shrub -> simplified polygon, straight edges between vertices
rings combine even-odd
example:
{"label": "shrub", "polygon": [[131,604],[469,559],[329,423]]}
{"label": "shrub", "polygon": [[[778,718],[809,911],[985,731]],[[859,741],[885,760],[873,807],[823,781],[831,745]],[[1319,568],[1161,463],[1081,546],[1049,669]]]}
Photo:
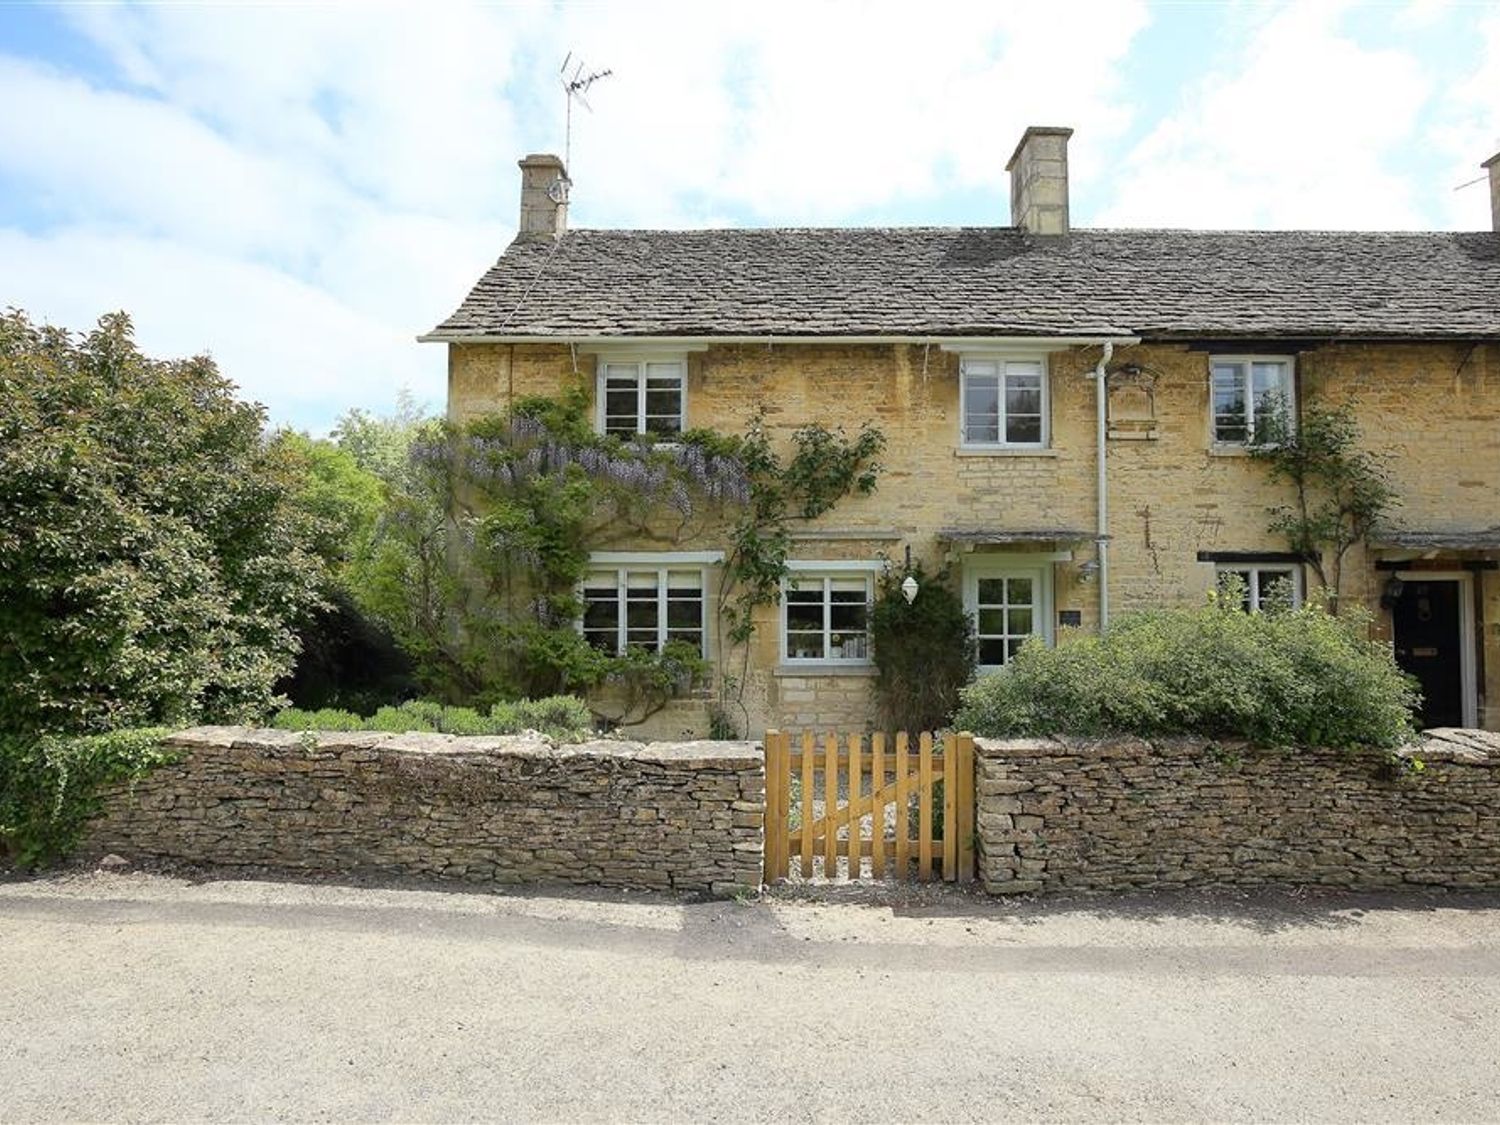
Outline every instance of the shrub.
{"label": "shrub", "polygon": [[34,325],[20,312],[0,313],[0,682],[0,730],[20,741],[13,752],[25,755],[27,741],[49,734],[91,734],[126,727],[259,717],[273,705],[275,684],[291,667],[297,646],[294,625],[317,597],[324,566],[308,547],[317,537],[317,519],[295,503],[296,465],[284,447],[264,440],[262,408],[241,401],[210,359],[156,360],[139,353],[124,314],[108,315],[85,337]]}
{"label": "shrub", "polygon": [[988,736],[1015,736],[1135,734],[1143,736],[1182,735],[1245,739],[1260,745],[1394,748],[1411,740],[1415,733],[1411,716],[1418,699],[1413,681],[1398,669],[1388,645],[1369,639],[1369,615],[1349,609],[1336,618],[1316,603],[1283,612],[1242,613],[1236,591],[1214,594],[1204,608],[1155,610],[1121,616],[1104,637],[1077,637],[1050,649],[1037,641],[1029,642],[1005,669],[966,688],[956,724]]}
{"label": "shrub", "polygon": [[0,857],[23,867],[37,866],[64,854],[74,846],[88,820],[99,810],[99,790],[108,783],[139,777],[154,767],[172,760],[172,753],[160,745],[166,730],[149,728],[78,737],[51,735],[27,741],[11,740],[0,745]]}
{"label": "shrub", "polygon": [[[883,578],[869,624],[876,671],[875,692],[885,724],[889,729],[914,731],[942,729],[959,704],[959,693],[972,677],[975,665],[973,625],[958,596],[946,585],[946,572],[930,579],[919,563],[899,573],[892,571]],[[918,594],[909,605],[899,587],[908,574],[918,582]]]}
{"label": "shrub", "polygon": [[382,707],[367,717],[336,709],[306,710],[288,707],[275,716],[271,724],[277,729],[300,731],[359,731],[444,733],[458,735],[505,735],[533,729],[560,741],[576,741],[593,733],[594,717],[582,700],[568,695],[497,703],[486,715],[467,707],[448,706],[432,701],[420,700]]}

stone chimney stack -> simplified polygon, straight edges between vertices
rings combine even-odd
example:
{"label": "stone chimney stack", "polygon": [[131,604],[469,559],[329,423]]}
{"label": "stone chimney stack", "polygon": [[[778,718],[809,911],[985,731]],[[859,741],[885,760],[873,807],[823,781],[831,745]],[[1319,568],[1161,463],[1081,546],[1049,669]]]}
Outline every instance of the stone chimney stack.
{"label": "stone chimney stack", "polygon": [[1033,126],[1026,129],[1006,168],[1011,176],[1011,224],[1033,235],[1063,235],[1069,232],[1067,142],[1073,131],[1069,128]]}
{"label": "stone chimney stack", "polygon": [[1488,171],[1489,183],[1490,201],[1492,220],[1492,228],[1495,232],[1500,233],[1500,153],[1497,153],[1481,165]]}
{"label": "stone chimney stack", "polygon": [[518,162],[522,172],[521,195],[518,237],[560,237],[566,230],[568,192],[570,184],[563,161],[554,154],[531,154]]}

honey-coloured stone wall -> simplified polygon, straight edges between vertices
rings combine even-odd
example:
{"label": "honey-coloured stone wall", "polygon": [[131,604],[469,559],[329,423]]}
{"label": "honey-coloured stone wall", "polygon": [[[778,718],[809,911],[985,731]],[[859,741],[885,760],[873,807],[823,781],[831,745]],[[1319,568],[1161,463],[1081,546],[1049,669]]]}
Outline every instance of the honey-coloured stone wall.
{"label": "honey-coloured stone wall", "polygon": [[1312,885],[1365,889],[1411,886],[1475,889],[1500,887],[1500,736],[1488,732],[1447,731],[1394,755],[1306,749],[1275,751],[1194,740],[975,739],[979,872],[986,890],[998,894],[1217,886]]}
{"label": "honey-coloured stone wall", "polygon": [[[877,489],[871,496],[849,497],[812,525],[794,528],[793,559],[902,560],[907,549],[932,572],[950,563],[955,583],[968,554],[939,535],[945,529],[1072,529],[1086,534],[1080,542],[997,548],[1022,554],[1038,550],[1071,552],[1072,558],[1051,562],[1053,633],[1072,620],[1084,631],[1098,628],[1100,584],[1086,581],[1081,566],[1092,559],[1096,508],[1094,346],[1065,347],[1049,356],[1048,449],[981,453],[959,449],[959,356],[934,344],[720,344],[688,353],[688,425],[742,433],[759,411],[777,440],[813,420],[854,432],[867,420],[881,428],[888,441]],[[1209,435],[1209,348],[1157,343],[1116,348],[1112,366],[1134,365],[1138,375],[1112,377],[1110,402],[1121,416],[1107,445],[1110,510],[1110,612],[1199,602],[1214,585],[1215,567],[1200,552],[1285,552],[1286,542],[1268,530],[1270,508],[1291,501],[1289,487],[1271,482],[1266,466],[1236,451],[1215,449]],[[1295,355],[1300,401],[1353,404],[1365,445],[1384,456],[1400,501],[1394,521],[1418,531],[1500,527],[1500,345],[1353,343],[1306,347]],[[825,675],[780,666],[777,607],[761,612],[748,656],[716,642],[708,655],[745,685],[738,721],[749,735],[773,726],[868,729],[875,721],[868,677]],[[506,408],[519,395],[552,394],[576,384],[593,393],[597,355],[563,345],[456,344],[450,347],[449,413],[459,419]],[[1500,571],[1474,571],[1480,726],[1500,729]],[[1366,604],[1388,634],[1389,614],[1378,606],[1383,575],[1365,552],[1353,550],[1345,563],[1345,599]],[[613,540],[601,549],[700,550],[726,546],[713,527],[699,527],[683,542]],[[1495,553],[1463,552],[1414,564],[1451,569],[1492,559]]]}
{"label": "honey-coloured stone wall", "polygon": [[103,814],[89,826],[84,853],[294,871],[437,876],[499,884],[584,884],[724,894],[760,884],[765,787],[763,752],[751,742],[639,743],[607,740],[560,747],[538,736],[464,737],[425,734],[329,733],[314,735],[236,727],[201,727],[167,738],[180,760],[106,793]]}

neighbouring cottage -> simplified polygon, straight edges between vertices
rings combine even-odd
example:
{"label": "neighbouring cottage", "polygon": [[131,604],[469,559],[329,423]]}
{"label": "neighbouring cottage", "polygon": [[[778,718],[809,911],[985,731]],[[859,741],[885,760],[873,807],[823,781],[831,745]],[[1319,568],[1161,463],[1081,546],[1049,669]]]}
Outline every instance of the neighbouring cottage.
{"label": "neighbouring cottage", "polygon": [[[1366,601],[1426,695],[1425,725],[1500,728],[1500,238],[1500,154],[1488,161],[1495,231],[1466,233],[1124,230],[1073,229],[1068,209],[1067,129],[1030,127],[1011,157],[1011,225],[981,228],[568,230],[568,172],[554,155],[523,159],[519,235],[451,317],[422,339],[449,346],[449,416],[462,420],[582,382],[591,390],[601,433],[670,435],[690,426],[740,433],[758,408],[780,436],[813,419],[851,429],[873,419],[889,438],[878,488],[799,530],[781,605],[763,610],[748,653],[736,652],[753,732],[772,726],[866,729],[873,721],[866,615],[880,567],[908,549],[932,568],[947,562],[976,621],[981,668],[1000,667],[1026,638],[1100,627],[1113,612],[1200,600],[1226,570],[1244,577],[1252,607],[1276,585],[1304,597],[1311,575],[1268,526],[1267,509],[1289,497],[1245,451],[1257,414],[1274,401],[1352,403],[1366,444],[1385,453],[1401,500],[1390,527],[1347,560],[1344,597]],[[599,645],[624,644],[627,626],[665,639],[669,620],[718,655],[714,572],[724,544],[609,543],[581,592]],[[649,733],[678,737],[705,731],[704,701],[682,701],[657,716]]]}

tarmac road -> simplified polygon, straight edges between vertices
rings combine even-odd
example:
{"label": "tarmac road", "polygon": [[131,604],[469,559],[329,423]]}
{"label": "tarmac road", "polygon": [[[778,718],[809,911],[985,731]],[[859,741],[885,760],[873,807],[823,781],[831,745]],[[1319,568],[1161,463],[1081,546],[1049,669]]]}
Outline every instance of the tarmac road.
{"label": "tarmac road", "polygon": [[490,893],[434,887],[353,886],[85,872],[0,883],[0,1120],[901,1120],[1500,1120],[1500,898],[1209,896],[1008,904],[945,891],[833,892],[828,898],[693,904],[652,896]]}

